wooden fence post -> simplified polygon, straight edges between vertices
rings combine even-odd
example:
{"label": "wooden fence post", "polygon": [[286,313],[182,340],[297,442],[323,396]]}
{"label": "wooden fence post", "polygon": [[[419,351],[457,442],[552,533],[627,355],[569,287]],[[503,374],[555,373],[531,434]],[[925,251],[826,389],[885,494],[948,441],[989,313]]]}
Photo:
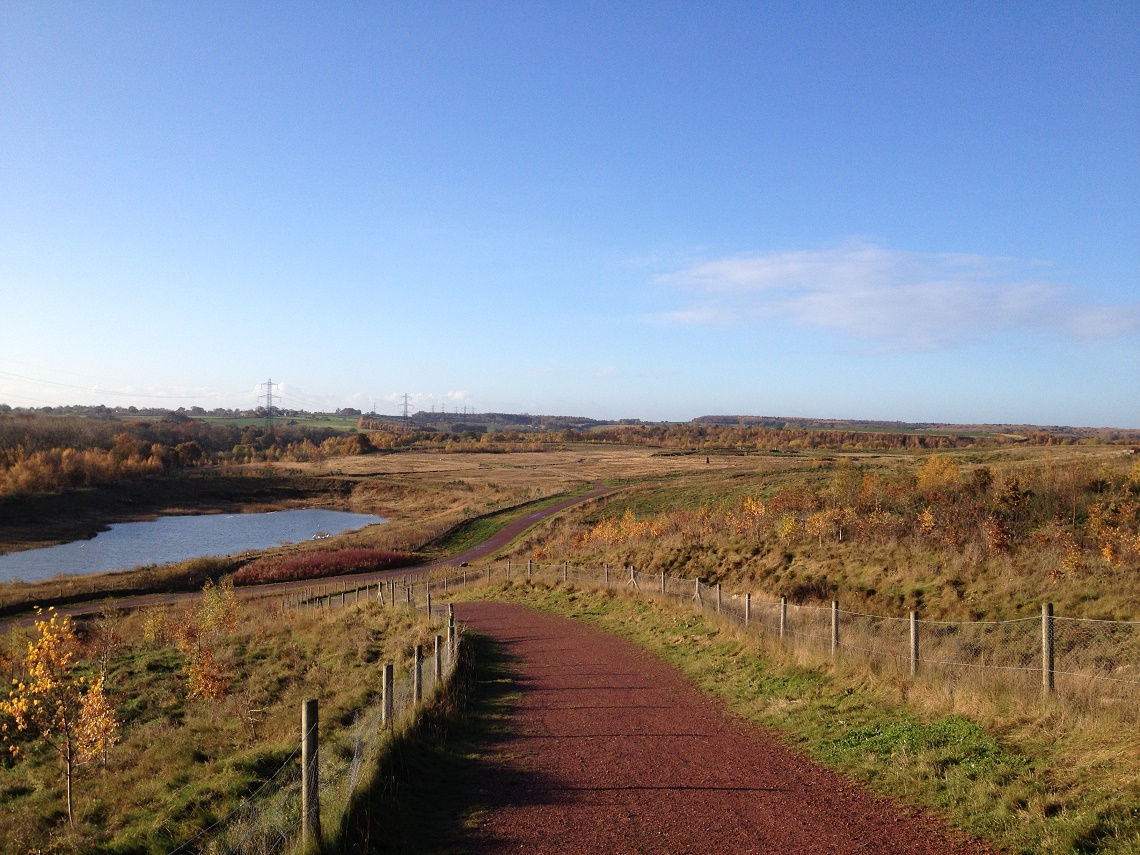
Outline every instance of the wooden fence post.
{"label": "wooden fence post", "polygon": [[430,590],[426,590],[425,594],[427,617],[430,623],[432,615],[432,608],[431,595]]}
{"label": "wooden fence post", "polygon": [[660,593],[664,595],[666,592],[666,584],[665,573],[663,569],[660,574]]}
{"label": "wooden fence post", "polygon": [[414,701],[417,706],[422,702],[423,692],[423,649],[422,645],[416,645],[414,652],[413,675],[413,697]]}
{"label": "wooden fence post", "polygon": [[527,563],[527,579],[530,580],[532,576],[532,560],[528,558]]}
{"label": "wooden fence post", "polygon": [[438,633],[435,637],[434,662],[434,675],[437,686],[442,679],[443,675],[443,638]]}
{"label": "wooden fence post", "polygon": [[384,665],[382,687],[382,726],[390,731],[394,726],[394,667],[392,663]]}
{"label": "wooden fence post", "polygon": [[919,637],[918,614],[917,610],[910,611],[910,675],[914,677],[917,673],[919,662]]}
{"label": "wooden fence post", "polygon": [[749,627],[751,616],[751,594],[749,591],[745,596],[745,602],[744,621],[745,627]]}
{"label": "wooden fence post", "polygon": [[787,619],[787,597],[782,595],[780,599],[779,622],[779,637],[783,639],[786,635]]}
{"label": "wooden fence post", "polygon": [[456,626],[453,618],[448,624],[447,631],[447,645],[449,661],[453,661],[455,656],[456,648]]}
{"label": "wooden fence post", "polygon": [[1054,619],[1052,603],[1043,603],[1042,608],[1042,689],[1045,694],[1050,694],[1055,691],[1054,650]]}
{"label": "wooden fence post", "polygon": [[566,583],[568,582],[568,561],[564,560],[563,567],[563,582]]}
{"label": "wooden fence post", "polygon": [[839,647],[839,605],[837,600],[833,600],[831,610],[831,652],[833,657],[836,655]]}
{"label": "wooden fence post", "polygon": [[695,586],[694,599],[699,605],[703,605],[701,590],[701,582],[699,576],[695,580]]}
{"label": "wooden fence post", "polygon": [[610,580],[609,579],[609,572],[608,563],[604,565],[604,575],[605,587],[608,588]]}
{"label": "wooden fence post", "polygon": [[319,846],[321,838],[319,791],[318,726],[319,722],[318,699],[309,699],[302,702],[302,836],[307,846]]}
{"label": "wooden fence post", "polygon": [[722,595],[721,584],[717,583],[717,612],[719,615],[722,611]]}

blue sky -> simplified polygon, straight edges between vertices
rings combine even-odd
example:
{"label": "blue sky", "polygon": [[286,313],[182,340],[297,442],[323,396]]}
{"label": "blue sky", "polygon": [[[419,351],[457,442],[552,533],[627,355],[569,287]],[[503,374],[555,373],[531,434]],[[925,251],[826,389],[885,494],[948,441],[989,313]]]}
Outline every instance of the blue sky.
{"label": "blue sky", "polygon": [[393,411],[405,391],[415,406],[676,420],[717,413],[938,421],[1140,426],[1140,7],[1135,4],[641,3],[0,3],[0,400],[13,405],[68,403],[253,406],[259,383],[272,376],[291,405]]}

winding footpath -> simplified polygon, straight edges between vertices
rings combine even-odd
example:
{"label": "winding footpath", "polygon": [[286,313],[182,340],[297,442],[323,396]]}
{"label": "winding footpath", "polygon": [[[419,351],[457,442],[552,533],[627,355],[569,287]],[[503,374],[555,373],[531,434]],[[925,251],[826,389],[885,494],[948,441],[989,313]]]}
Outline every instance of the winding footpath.
{"label": "winding footpath", "polygon": [[[723,705],[705,696],[676,669],[633,644],[579,622],[508,603],[456,603],[456,618],[500,647],[509,663],[519,698],[511,711],[510,726],[481,752],[478,764],[480,819],[463,850],[479,853],[710,853],[910,853],[926,855],[980,855],[995,851],[970,841],[936,817],[919,809],[900,807],[785,748],[776,736],[728,714]],[[573,506],[617,491],[598,484],[594,490],[524,516],[481,544],[446,560],[414,568],[321,580],[371,582],[390,577],[418,575],[436,567],[461,564],[490,556],[535,524]],[[113,604],[121,608],[187,599],[197,594],[124,597]],[[252,593],[274,593],[314,584],[303,582],[244,589]],[[101,602],[59,610],[66,615],[98,611]]]}
{"label": "winding footpath", "polygon": [[933,855],[990,852],[921,810],[899,807],[788,750],[772,735],[729,715],[722,705],[700,693],[679,671],[633,644],[578,622],[509,603],[456,603],[456,618],[501,646],[511,664],[519,694],[506,735],[487,747],[480,762],[480,800],[487,808],[468,850],[484,853],[902,853]]}

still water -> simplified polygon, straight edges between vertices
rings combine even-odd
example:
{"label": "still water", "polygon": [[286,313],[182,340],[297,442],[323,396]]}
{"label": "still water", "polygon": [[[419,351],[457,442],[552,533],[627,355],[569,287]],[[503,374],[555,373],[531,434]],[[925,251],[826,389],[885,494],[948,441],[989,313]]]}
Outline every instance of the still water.
{"label": "still water", "polygon": [[176,562],[198,557],[223,555],[306,540],[323,533],[337,534],[386,521],[377,516],[319,509],[306,509],[263,513],[173,516],[162,517],[152,521],[115,524],[92,539],[0,556],[0,582],[15,580],[33,581],[63,574],[83,574],[126,569],[146,565]]}

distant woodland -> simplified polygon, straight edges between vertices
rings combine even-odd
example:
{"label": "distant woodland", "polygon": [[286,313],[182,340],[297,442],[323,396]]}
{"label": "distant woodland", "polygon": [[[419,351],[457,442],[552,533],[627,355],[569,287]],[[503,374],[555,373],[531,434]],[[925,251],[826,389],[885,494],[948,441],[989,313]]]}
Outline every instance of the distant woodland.
{"label": "distant woodland", "polygon": [[319,463],[330,457],[419,449],[437,452],[499,452],[558,448],[571,443],[617,444],[657,448],[676,453],[741,452],[794,453],[825,450],[885,452],[958,449],[1012,444],[1055,445],[1140,442],[1140,432],[1061,428],[996,433],[924,432],[812,426],[811,420],[752,420],[748,417],[703,417],[688,423],[602,423],[586,419],[500,414],[469,415],[465,423],[429,421],[436,415],[420,413],[408,421],[360,415],[355,430],[278,421],[273,426],[207,421],[196,413],[71,407],[85,412],[12,411],[0,411],[0,497],[79,488],[184,469],[280,462]]}

